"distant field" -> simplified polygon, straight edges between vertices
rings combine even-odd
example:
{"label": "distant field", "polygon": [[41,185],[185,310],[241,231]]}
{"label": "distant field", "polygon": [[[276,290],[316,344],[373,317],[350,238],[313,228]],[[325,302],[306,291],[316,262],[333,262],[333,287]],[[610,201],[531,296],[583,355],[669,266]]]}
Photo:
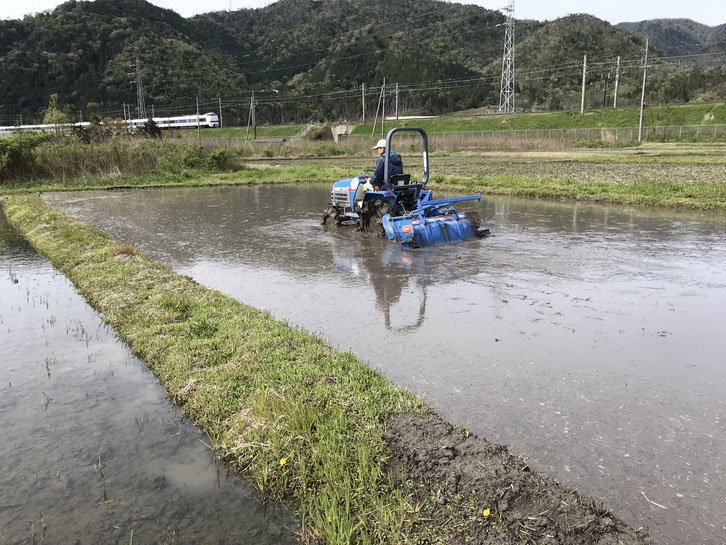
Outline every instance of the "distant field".
{"label": "distant field", "polygon": [[[258,138],[267,137],[291,137],[297,134],[305,125],[280,125],[278,126],[258,126],[256,132]],[[247,126],[243,127],[227,127],[220,129],[201,129],[201,136],[205,138],[245,138],[247,131]],[[185,136],[196,137],[196,131],[188,132]],[[254,131],[251,127],[249,133],[249,139],[253,138]]]}
{"label": "distant field", "polygon": [[[479,131],[553,129],[588,128],[609,128],[638,126],[640,109],[636,108],[589,111],[582,115],[577,111],[531,114],[472,116],[466,117],[462,114],[454,114],[434,119],[396,121],[386,121],[386,129],[397,127],[419,127],[429,132],[456,132]],[[726,123],[726,105],[702,105],[697,106],[653,107],[645,110],[644,126],[710,125]],[[371,135],[372,123],[358,124],[351,134]]]}
{"label": "distant field", "polygon": [[[386,121],[386,128],[403,127],[419,127],[431,133],[558,129],[618,128],[638,126],[640,110],[636,108],[624,108],[589,111],[582,115],[577,111],[532,114],[502,115],[479,115],[475,112],[469,111],[452,114],[433,119]],[[695,105],[664,107],[650,107],[645,112],[644,123],[646,127],[682,126],[726,124],[726,104],[719,105]],[[281,125],[277,126],[257,126],[257,138],[274,137],[290,138],[298,133],[305,125]],[[226,127],[222,129],[201,129],[202,138],[244,138],[247,132],[247,126],[241,127]],[[372,123],[357,124],[351,134],[355,135],[371,135]],[[181,138],[196,138],[196,130],[192,130],[179,134]],[[250,129],[250,139],[253,133]]]}

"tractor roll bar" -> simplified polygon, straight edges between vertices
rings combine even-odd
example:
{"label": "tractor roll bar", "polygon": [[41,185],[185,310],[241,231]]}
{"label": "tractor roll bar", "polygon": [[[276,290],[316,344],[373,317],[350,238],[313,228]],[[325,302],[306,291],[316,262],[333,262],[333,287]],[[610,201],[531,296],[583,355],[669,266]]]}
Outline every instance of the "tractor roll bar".
{"label": "tractor roll bar", "polygon": [[386,147],[384,165],[384,177],[383,184],[387,186],[389,183],[389,161],[392,135],[397,132],[417,132],[421,134],[423,145],[423,160],[424,176],[422,184],[424,188],[427,183],[429,176],[428,151],[428,138],[426,132],[420,128],[393,128],[388,133],[386,137]]}

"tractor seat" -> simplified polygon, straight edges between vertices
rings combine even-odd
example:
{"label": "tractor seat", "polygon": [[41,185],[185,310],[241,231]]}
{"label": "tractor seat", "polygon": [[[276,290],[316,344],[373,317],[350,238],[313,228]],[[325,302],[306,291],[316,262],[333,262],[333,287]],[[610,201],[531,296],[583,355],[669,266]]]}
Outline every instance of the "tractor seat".
{"label": "tractor seat", "polygon": [[411,176],[408,174],[398,174],[390,177],[390,183],[393,187],[404,186],[409,185]]}

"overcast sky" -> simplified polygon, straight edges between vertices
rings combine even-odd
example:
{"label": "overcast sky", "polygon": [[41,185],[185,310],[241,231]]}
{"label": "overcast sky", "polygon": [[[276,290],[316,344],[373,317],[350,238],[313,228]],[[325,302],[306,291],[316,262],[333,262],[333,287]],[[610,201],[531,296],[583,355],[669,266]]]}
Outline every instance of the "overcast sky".
{"label": "overcast sky", "polygon": [[[539,0],[516,0],[516,19],[527,18],[541,20],[550,20],[573,13],[588,13],[612,23],[658,18],[689,18],[711,26],[716,26],[726,23],[726,0],[702,0],[695,2],[688,2],[681,0],[599,0],[587,2],[580,0],[562,0],[550,2]],[[175,10],[185,17],[204,12],[231,9],[235,9],[264,6],[273,3],[268,0],[150,0],[153,4]],[[56,0],[0,0],[0,18],[19,18],[26,14],[50,9],[63,2]],[[507,4],[507,0],[468,0],[459,3],[474,3],[490,9],[499,9]]]}

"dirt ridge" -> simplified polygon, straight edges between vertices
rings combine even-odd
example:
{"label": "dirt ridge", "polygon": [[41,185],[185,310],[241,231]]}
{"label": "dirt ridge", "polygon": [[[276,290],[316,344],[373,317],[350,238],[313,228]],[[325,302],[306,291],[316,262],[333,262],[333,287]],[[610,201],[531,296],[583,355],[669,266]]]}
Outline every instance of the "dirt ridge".
{"label": "dirt ridge", "polygon": [[[545,545],[625,545],[651,543],[645,532],[634,530],[613,515],[597,501],[584,496],[548,477],[532,473],[523,459],[511,455],[505,446],[497,445],[455,427],[434,414],[408,414],[398,415],[388,422],[385,439],[392,453],[387,466],[394,476],[408,482],[415,490],[414,496],[421,499],[422,518],[425,525],[441,525],[442,537],[451,543],[468,543],[474,545],[540,544]],[[455,529],[446,529],[447,520],[455,513],[468,522]],[[436,502],[425,503],[425,498],[436,497]],[[462,517],[461,509],[468,511],[468,517]]]}

